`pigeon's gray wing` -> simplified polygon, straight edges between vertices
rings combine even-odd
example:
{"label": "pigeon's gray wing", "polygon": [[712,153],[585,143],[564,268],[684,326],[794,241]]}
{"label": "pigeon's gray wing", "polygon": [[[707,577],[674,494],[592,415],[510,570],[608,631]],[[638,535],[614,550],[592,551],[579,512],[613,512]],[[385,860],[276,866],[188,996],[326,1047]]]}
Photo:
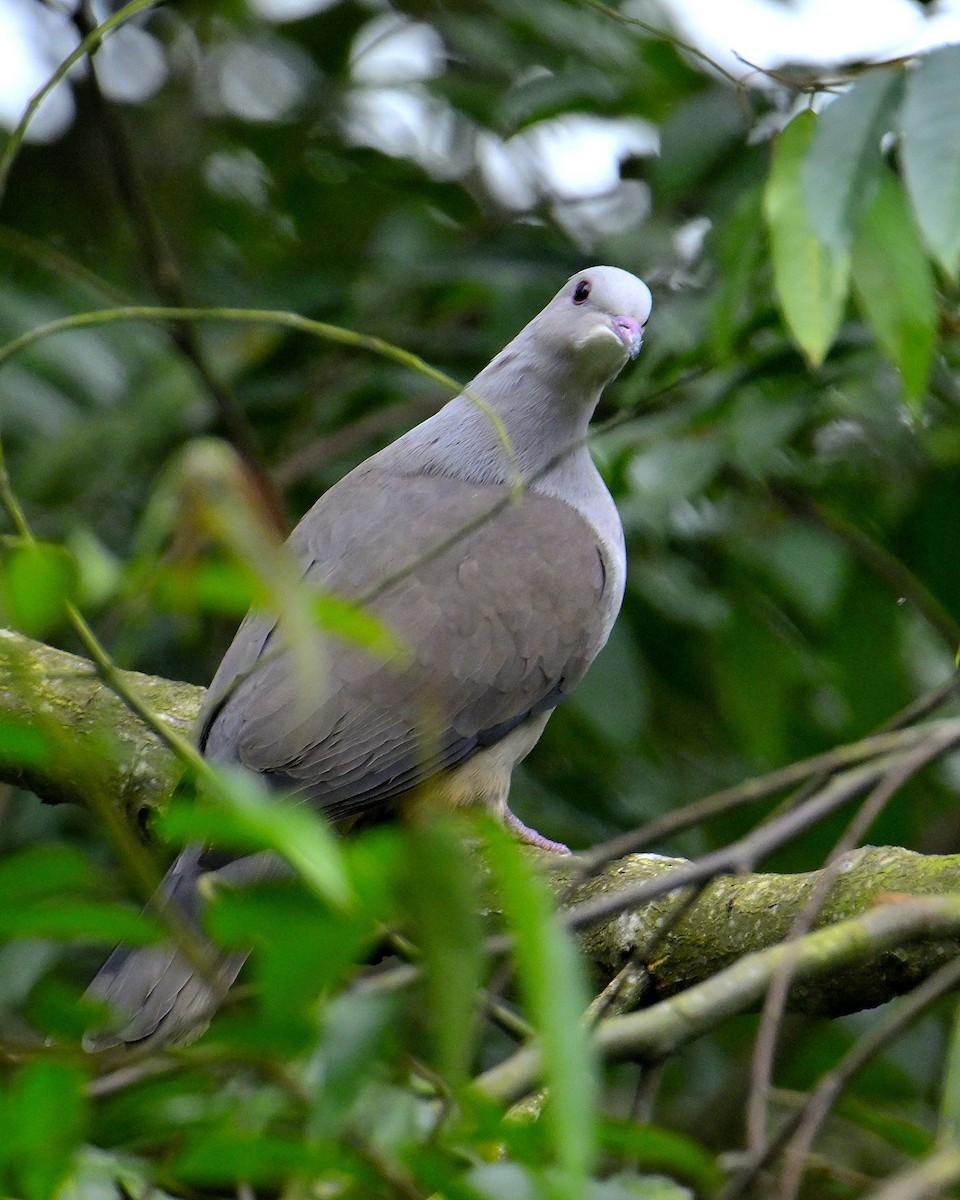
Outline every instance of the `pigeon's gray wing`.
{"label": "pigeon's gray wing", "polygon": [[607,572],[603,551],[593,528],[571,505],[530,491],[515,499],[505,487],[472,484],[444,476],[404,476],[366,464],[337,484],[308,513],[290,539],[312,585],[362,602],[398,636],[407,654],[401,661],[386,661],[345,640],[323,637],[326,677],[317,681],[316,694],[306,697],[280,631],[269,621],[253,615],[243,623],[213,682],[200,721],[200,743],[210,760],[239,762],[312,799],[334,819],[377,812],[394,797],[500,739],[531,716],[553,707],[579,680],[607,636],[613,609],[604,596]]}

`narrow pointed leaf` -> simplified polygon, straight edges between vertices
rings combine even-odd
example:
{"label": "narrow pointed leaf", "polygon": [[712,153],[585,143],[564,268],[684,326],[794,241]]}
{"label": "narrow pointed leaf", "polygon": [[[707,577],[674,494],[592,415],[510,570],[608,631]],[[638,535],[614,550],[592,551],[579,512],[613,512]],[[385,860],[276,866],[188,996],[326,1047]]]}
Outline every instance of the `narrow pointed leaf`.
{"label": "narrow pointed leaf", "polygon": [[955,1141],[960,1137],[960,1006],[955,1006],[952,1016],[950,1030],[945,1053],[945,1067],[940,1105],[940,1133],[943,1138]]}
{"label": "narrow pointed leaf", "polygon": [[902,114],[902,160],[908,193],[924,240],[931,253],[948,273],[955,276],[960,262],[960,45],[951,45],[940,48],[925,56],[908,78]]}
{"label": "narrow pointed leaf", "polygon": [[12,1079],[6,1098],[0,1159],[0,1182],[6,1195],[20,1195],[29,1200],[52,1200],[67,1176],[82,1142],[87,1122],[87,1105],[83,1092],[87,1075],[76,1067],[52,1062],[35,1062],[22,1067]]}
{"label": "narrow pointed leaf", "polygon": [[408,831],[403,891],[412,923],[413,936],[423,955],[424,991],[427,1018],[435,1049],[437,1069],[450,1084],[456,1087],[466,1083],[475,1041],[483,958],[481,950],[480,904],[473,865],[464,843],[463,831],[450,822],[438,820],[414,824]]}
{"label": "narrow pointed leaf", "polygon": [[791,334],[812,366],[821,365],[842,321],[849,284],[849,255],[834,253],[818,239],[811,226],[803,191],[803,166],[816,130],[817,119],[812,112],[802,112],[778,136],[764,198],[764,211],[770,235],[775,286],[785,321]]}
{"label": "narrow pointed leaf", "polygon": [[536,1029],[549,1095],[545,1116],[554,1146],[559,1173],[554,1194],[576,1200],[584,1195],[595,1151],[597,1082],[595,1062],[584,1021],[588,995],[580,961],[571,938],[557,917],[552,897],[527,854],[501,827],[492,827],[487,834],[488,853],[508,924],[515,937],[515,960],[527,1015]]}
{"label": "narrow pointed leaf", "polygon": [[307,807],[269,794],[250,775],[221,767],[221,773],[229,784],[218,797],[218,802],[172,803],[157,822],[162,835],[174,842],[206,841],[243,852],[273,851],[285,858],[309,887],[336,907],[348,907],[353,901],[353,892],[345,867],[341,843],[320,816]]}
{"label": "narrow pointed leaf", "polygon": [[862,213],[874,194],[882,165],[881,138],[890,129],[903,86],[902,74],[898,69],[886,68],[868,72],[852,87],[824,110],[803,169],[804,194],[813,229],[822,242],[836,254],[842,254],[850,248]]}
{"label": "narrow pointed leaf", "polygon": [[916,406],[924,394],[935,348],[937,319],[936,291],[932,269],[921,244],[903,191],[891,173],[885,171],[877,192],[865,215],[852,255],[853,282],[858,303],[874,331],[884,353],[900,371],[907,399]]}

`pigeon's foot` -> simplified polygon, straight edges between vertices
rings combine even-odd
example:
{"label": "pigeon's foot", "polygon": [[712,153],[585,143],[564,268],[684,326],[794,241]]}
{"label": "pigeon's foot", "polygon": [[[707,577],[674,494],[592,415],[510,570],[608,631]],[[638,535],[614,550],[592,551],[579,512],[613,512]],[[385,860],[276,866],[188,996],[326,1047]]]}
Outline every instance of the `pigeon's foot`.
{"label": "pigeon's foot", "polygon": [[546,838],[538,832],[525,825],[509,808],[505,807],[503,814],[503,824],[522,842],[543,850],[566,855],[571,854],[570,849],[564,844]]}

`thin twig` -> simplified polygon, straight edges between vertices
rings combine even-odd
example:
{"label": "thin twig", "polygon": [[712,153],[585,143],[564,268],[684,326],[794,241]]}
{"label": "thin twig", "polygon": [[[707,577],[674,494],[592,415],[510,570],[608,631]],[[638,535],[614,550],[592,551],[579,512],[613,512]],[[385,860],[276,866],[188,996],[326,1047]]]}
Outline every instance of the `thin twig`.
{"label": "thin twig", "polygon": [[[937,751],[928,744],[921,746],[896,769],[890,772],[874,789],[832,850],[820,873],[808,899],[798,915],[785,940],[789,942],[805,935],[813,926],[843,865],[845,857],[865,836],[870,827],[902,784],[913,774],[924,766]],[[747,1147],[755,1156],[766,1143],[767,1108],[779,1028],[792,980],[792,963],[787,957],[773,980],[766,996],[757,1033],[751,1070],[751,1086],[747,1104]]]}
{"label": "thin twig", "polygon": [[139,13],[164,2],[164,0],[131,0],[90,32],[63,61],[41,87],[30,99],[19,123],[10,135],[0,155],[0,203],[2,203],[11,169],[30,123],[44,99],[67,74],[73,66],[97,47],[108,34]]}
{"label": "thin twig", "polygon": [[[105,154],[111,165],[118,194],[128,216],[154,291],[166,305],[181,307],[188,305],[181,270],[145,187],[126,125],[119,110],[104,97],[94,69],[90,74],[88,85],[102,130]],[[186,321],[175,323],[168,331],[172,343],[191,366],[213,403],[220,428],[246,465],[275,527],[283,534],[287,531],[283,502],[263,459],[253,427],[233,392],[215,372],[192,324]],[[88,37],[97,26],[87,0],[75,13],[73,20],[82,37]]]}
{"label": "thin twig", "polygon": [[[881,1014],[874,1025],[852,1046],[834,1068],[823,1076],[801,1106],[789,1117],[770,1142],[731,1179],[716,1200],[739,1200],[756,1175],[796,1136],[802,1140],[791,1152],[801,1156],[801,1145],[807,1148],[840,1094],[859,1071],[897,1037],[935,1002],[960,984],[960,958],[955,958],[937,970],[898,1003]],[[901,905],[889,904],[871,911],[892,911],[920,902],[910,899]]]}
{"label": "thin twig", "polygon": [[951,1188],[960,1180],[960,1148],[951,1143],[939,1148],[918,1163],[888,1178],[882,1185],[863,1196],[863,1200],[932,1200],[944,1195],[946,1189]]}
{"label": "thin twig", "polygon": [[[695,861],[667,872],[656,878],[576,904],[566,911],[565,922],[572,928],[582,928],[673,891],[722,874],[746,870],[783,844],[843,806],[901,765],[904,754],[890,753],[834,776],[820,792],[800,806],[758,827],[737,841]],[[928,734],[931,745],[931,758],[945,753],[960,743],[960,719],[937,723],[936,731]],[[494,943],[492,953],[501,950],[499,943]]]}
{"label": "thin twig", "polygon": [[643,20],[621,12],[600,0],[580,0],[584,5],[624,25],[638,29],[659,41],[665,42],[693,56],[711,68],[735,86],[739,86],[741,81],[718,62],[698,47],[674,34]]}
{"label": "thin twig", "polygon": [[[806,759],[719,791],[600,844],[577,856],[576,867],[584,879],[599,872],[607,863],[660,842],[675,834],[712,818],[767,799],[779,792],[811,779],[822,782],[839,771],[871,758],[908,749],[929,735],[930,727],[900,728],[912,706],[883,727],[884,731]],[[938,705],[960,688],[960,673],[928,697],[922,698],[916,711],[920,715]]]}
{"label": "thin twig", "polygon": [[[715,1028],[723,1019],[750,1008],[763,994],[786,956],[796,955],[795,979],[801,981],[828,970],[851,966],[881,952],[919,940],[955,936],[960,926],[960,896],[924,896],[894,904],[878,905],[856,917],[830,925],[788,946],[778,945],[748,954],[709,979],[647,1009],[602,1021],[595,1030],[594,1043],[601,1056],[609,1060],[657,1061]],[[507,1103],[529,1090],[540,1076],[542,1061],[538,1047],[529,1045],[478,1078],[476,1085],[483,1094]],[[949,964],[960,977],[960,959]]]}

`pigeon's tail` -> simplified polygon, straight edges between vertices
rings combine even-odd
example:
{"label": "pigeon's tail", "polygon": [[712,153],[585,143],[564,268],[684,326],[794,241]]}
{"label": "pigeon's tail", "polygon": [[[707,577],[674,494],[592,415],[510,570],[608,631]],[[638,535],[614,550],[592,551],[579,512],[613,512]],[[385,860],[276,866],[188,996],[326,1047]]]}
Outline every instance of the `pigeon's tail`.
{"label": "pigeon's tail", "polygon": [[180,917],[195,930],[201,946],[210,952],[210,967],[206,971],[171,944],[141,947],[117,947],[87,989],[87,996],[106,1003],[116,1015],[116,1024],[87,1033],[85,1048],[94,1051],[152,1043],[186,1042],[200,1036],[248,957],[246,952],[214,956],[200,929],[204,878],[240,885],[276,874],[279,864],[268,854],[239,859],[211,872],[202,864],[202,850],[190,847],[179,857],[163,881],[161,892],[166,903],[175,905]]}
{"label": "pigeon's tail", "polygon": [[169,946],[135,948],[119,947],[111,956],[91,984],[87,996],[105,1001],[118,1016],[118,1026],[91,1031],[84,1039],[84,1047],[91,1052],[123,1047],[131,1047],[148,1042],[162,1043],[191,1041],[202,1033],[227,990],[242,967],[247,954],[233,954],[216,963],[216,982],[209,982],[185,955]]}

